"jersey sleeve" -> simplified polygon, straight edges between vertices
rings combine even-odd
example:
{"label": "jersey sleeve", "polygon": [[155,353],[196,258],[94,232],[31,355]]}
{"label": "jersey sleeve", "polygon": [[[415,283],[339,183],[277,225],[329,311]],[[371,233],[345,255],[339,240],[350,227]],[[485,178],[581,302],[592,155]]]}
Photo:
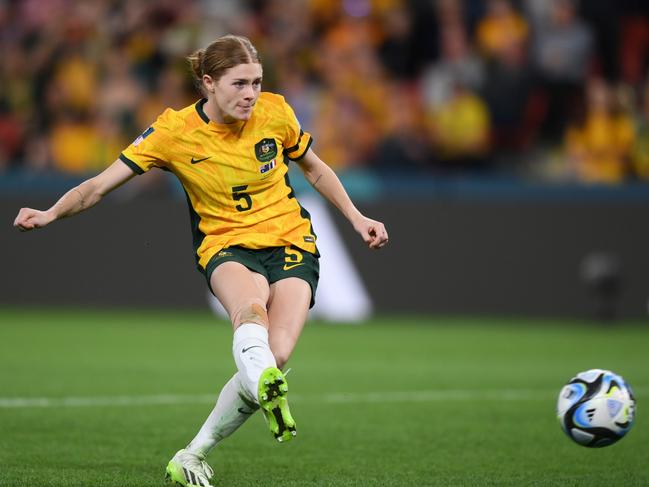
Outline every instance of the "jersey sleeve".
{"label": "jersey sleeve", "polygon": [[148,128],[141,134],[120,154],[119,158],[137,174],[142,174],[154,167],[164,167],[169,159],[166,150],[168,145],[166,142],[168,129],[165,119],[166,111]]}
{"label": "jersey sleeve", "polygon": [[288,103],[284,103],[287,127],[285,139],[283,142],[285,148],[284,153],[288,159],[295,161],[299,160],[305,155],[312,143],[312,138],[310,134],[302,130],[301,127],[293,110]]}

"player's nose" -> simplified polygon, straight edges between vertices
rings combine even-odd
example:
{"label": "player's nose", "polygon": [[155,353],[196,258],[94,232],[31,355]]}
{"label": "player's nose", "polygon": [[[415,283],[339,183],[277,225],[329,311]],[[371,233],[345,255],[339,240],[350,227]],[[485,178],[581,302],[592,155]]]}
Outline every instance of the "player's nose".
{"label": "player's nose", "polygon": [[255,92],[253,87],[251,86],[247,86],[244,92],[244,99],[248,101],[251,100],[253,100],[255,96]]}

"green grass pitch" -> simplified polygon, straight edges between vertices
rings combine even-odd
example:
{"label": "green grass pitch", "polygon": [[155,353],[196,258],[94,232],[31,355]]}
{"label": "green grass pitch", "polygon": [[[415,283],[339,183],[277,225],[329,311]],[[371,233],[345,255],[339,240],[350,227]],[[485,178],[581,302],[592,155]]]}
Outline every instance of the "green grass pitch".
{"label": "green grass pitch", "polygon": [[[287,444],[275,444],[259,413],[209,455],[219,486],[618,486],[649,485],[649,436],[644,405],[649,399],[649,328],[646,322],[605,324],[566,321],[384,317],[357,327],[309,323],[289,364],[290,400],[298,426],[298,438]],[[1,309],[0,314],[0,486],[162,487],[164,468],[170,457],[190,440],[210,410],[221,385],[234,373],[229,325],[204,312],[88,311]],[[561,431],[554,416],[556,397],[561,386],[578,371],[598,367],[621,373],[634,387],[638,401],[638,418],[632,431],[620,442],[604,449],[588,449],[572,443]]]}

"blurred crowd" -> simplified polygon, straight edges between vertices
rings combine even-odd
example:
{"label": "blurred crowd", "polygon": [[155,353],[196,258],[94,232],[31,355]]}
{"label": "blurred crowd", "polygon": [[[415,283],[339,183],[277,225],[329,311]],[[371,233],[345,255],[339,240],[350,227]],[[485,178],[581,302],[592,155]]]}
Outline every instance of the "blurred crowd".
{"label": "blurred crowd", "polygon": [[258,47],[264,63],[264,90],[281,92],[293,106],[304,128],[314,134],[316,152],[335,169],[362,167],[390,173],[433,174],[514,174],[542,178],[602,183],[649,179],[649,6],[641,0],[303,0],[139,0],[0,0],[0,172],[20,169],[81,174],[96,172],[109,163],[167,107],[179,109],[200,98],[183,57],[226,32],[247,35]]}

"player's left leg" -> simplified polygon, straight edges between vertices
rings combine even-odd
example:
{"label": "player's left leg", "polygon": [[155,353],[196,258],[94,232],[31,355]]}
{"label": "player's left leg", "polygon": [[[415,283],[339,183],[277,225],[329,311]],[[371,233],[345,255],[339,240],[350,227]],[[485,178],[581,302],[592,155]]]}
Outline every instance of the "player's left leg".
{"label": "player's left leg", "polygon": [[[290,277],[271,284],[270,296],[268,306],[269,324],[269,343],[279,368],[284,367],[296,344],[305,323],[311,298],[311,289],[308,283],[296,277]],[[288,405],[288,385],[282,372],[275,368],[266,370],[259,381],[259,403],[271,430],[277,440],[281,442],[290,440],[296,433],[296,426]]]}

